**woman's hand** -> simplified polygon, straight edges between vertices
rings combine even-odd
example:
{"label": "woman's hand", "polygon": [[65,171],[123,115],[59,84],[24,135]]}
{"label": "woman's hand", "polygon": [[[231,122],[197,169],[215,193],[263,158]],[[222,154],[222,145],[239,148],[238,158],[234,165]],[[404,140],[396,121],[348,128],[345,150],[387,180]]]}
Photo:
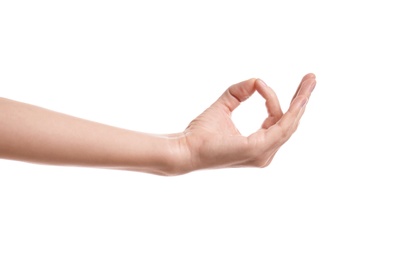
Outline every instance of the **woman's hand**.
{"label": "woman's hand", "polygon": [[[226,90],[222,96],[205,111],[189,124],[183,135],[179,140],[180,151],[185,155],[180,158],[185,158],[181,167],[183,172],[209,168],[240,167],[250,166],[255,167],[265,167],[269,165],[277,151],[291,136],[296,130],[309,98],[316,83],[315,74],[307,74],[302,80],[286,113],[282,112],[278,99],[274,91],[262,81],[258,79],[252,79],[235,84]],[[249,136],[242,136],[231,119],[231,114],[240,104],[251,96],[256,90],[266,101],[268,116],[264,121],[260,129]]]}
{"label": "woman's hand", "polygon": [[[284,114],[281,110],[276,94],[260,80],[252,79],[233,85],[209,108],[194,120],[190,124],[184,132],[179,134],[161,136],[132,131],[102,124],[59,113],[28,104],[0,98],[0,158],[45,164],[107,168],[146,172],[162,175],[177,175],[200,169],[250,166],[263,167],[268,165],[279,148],[286,142],[296,129],[315,84],[315,75],[309,74],[303,78],[288,111]],[[231,112],[256,91],[260,92],[266,101],[268,116],[263,123],[261,129],[247,137],[241,135],[231,120]]]}

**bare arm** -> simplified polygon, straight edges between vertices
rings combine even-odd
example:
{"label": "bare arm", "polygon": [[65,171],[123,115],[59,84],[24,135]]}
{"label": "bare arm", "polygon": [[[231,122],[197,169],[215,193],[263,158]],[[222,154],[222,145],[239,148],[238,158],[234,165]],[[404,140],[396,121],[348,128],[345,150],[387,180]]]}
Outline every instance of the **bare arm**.
{"label": "bare arm", "polygon": [[[296,129],[315,84],[315,76],[309,73],[302,80],[287,112],[282,112],[276,95],[273,90],[260,80],[252,79],[233,85],[213,104],[199,116],[181,133],[161,136],[126,130],[85,120],[16,101],[0,98],[0,158],[46,164],[95,167],[130,170],[153,173],[161,175],[176,175],[200,169],[213,168],[255,166],[253,167],[263,167],[268,165],[278,150],[290,137]],[[231,112],[256,91],[266,100],[268,117],[258,131],[246,137],[240,134],[231,120]]]}
{"label": "bare arm", "polygon": [[172,145],[175,138],[171,137],[146,134],[122,129],[85,120],[16,101],[0,98],[0,158],[18,160],[38,163],[60,165],[68,165],[111,168],[140,171],[161,174],[165,174],[173,170],[173,154],[177,154],[174,150],[176,146]]}

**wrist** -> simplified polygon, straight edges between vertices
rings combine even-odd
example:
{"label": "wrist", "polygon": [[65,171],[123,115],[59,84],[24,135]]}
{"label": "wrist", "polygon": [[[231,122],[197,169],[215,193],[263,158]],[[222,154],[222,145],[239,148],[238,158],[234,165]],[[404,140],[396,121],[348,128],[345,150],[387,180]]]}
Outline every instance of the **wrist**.
{"label": "wrist", "polygon": [[164,176],[175,176],[180,175],[191,172],[194,168],[191,162],[191,154],[188,146],[186,137],[184,133],[177,133],[175,134],[171,134],[164,136],[167,143],[166,147],[167,147],[166,151],[165,160],[166,164]]}
{"label": "wrist", "polygon": [[[183,174],[191,171],[191,169],[186,162],[188,162],[187,158],[189,158],[186,147],[184,143],[184,138],[183,134],[179,134],[159,135],[128,131],[128,133],[132,133],[132,135],[124,135],[125,139],[121,141],[122,145],[117,145],[118,149],[114,149],[114,146],[110,149],[115,152],[107,163],[110,168],[117,168],[119,169],[150,173],[162,176],[174,176]],[[118,141],[124,138],[117,138]]]}

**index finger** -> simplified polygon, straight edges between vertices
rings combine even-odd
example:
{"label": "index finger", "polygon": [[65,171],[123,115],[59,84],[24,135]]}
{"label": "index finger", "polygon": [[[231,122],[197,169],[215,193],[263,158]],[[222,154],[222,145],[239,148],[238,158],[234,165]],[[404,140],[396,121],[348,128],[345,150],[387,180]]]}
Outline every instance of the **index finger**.
{"label": "index finger", "polygon": [[255,83],[256,79],[253,79],[255,78],[240,82],[229,87],[220,97],[215,103],[222,105],[228,109],[230,113],[231,112],[237,108],[240,104],[242,102],[249,98],[255,91]]}
{"label": "index finger", "polygon": [[261,80],[253,78],[233,85],[226,90],[217,101],[216,103],[220,104],[227,108],[231,112],[235,110],[240,104],[246,100],[256,91],[265,99],[267,109],[269,116],[273,116],[278,118],[281,117],[282,113],[278,99],[274,91]]}

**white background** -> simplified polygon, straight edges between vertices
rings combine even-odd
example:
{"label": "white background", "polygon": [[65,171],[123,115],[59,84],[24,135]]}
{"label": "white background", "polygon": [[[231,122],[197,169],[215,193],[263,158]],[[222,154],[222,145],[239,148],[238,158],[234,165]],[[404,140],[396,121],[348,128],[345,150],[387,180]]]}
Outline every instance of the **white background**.
{"label": "white background", "polygon": [[[407,1],[282,1],[203,1],[83,1],[0,1],[0,95],[95,121],[143,132],[170,133],[182,131],[191,120],[211,104],[231,84],[253,77],[260,77],[277,92],[282,105],[285,110],[302,76],[311,71],[317,75],[318,83],[297,132],[279,152],[270,166],[264,169],[229,169],[195,172],[180,177],[166,178],[142,173],[37,165],[0,160],[0,259],[413,259],[413,220],[412,115],[412,9]],[[233,115],[242,133],[248,134],[257,129],[265,116],[264,101],[256,94]]]}

